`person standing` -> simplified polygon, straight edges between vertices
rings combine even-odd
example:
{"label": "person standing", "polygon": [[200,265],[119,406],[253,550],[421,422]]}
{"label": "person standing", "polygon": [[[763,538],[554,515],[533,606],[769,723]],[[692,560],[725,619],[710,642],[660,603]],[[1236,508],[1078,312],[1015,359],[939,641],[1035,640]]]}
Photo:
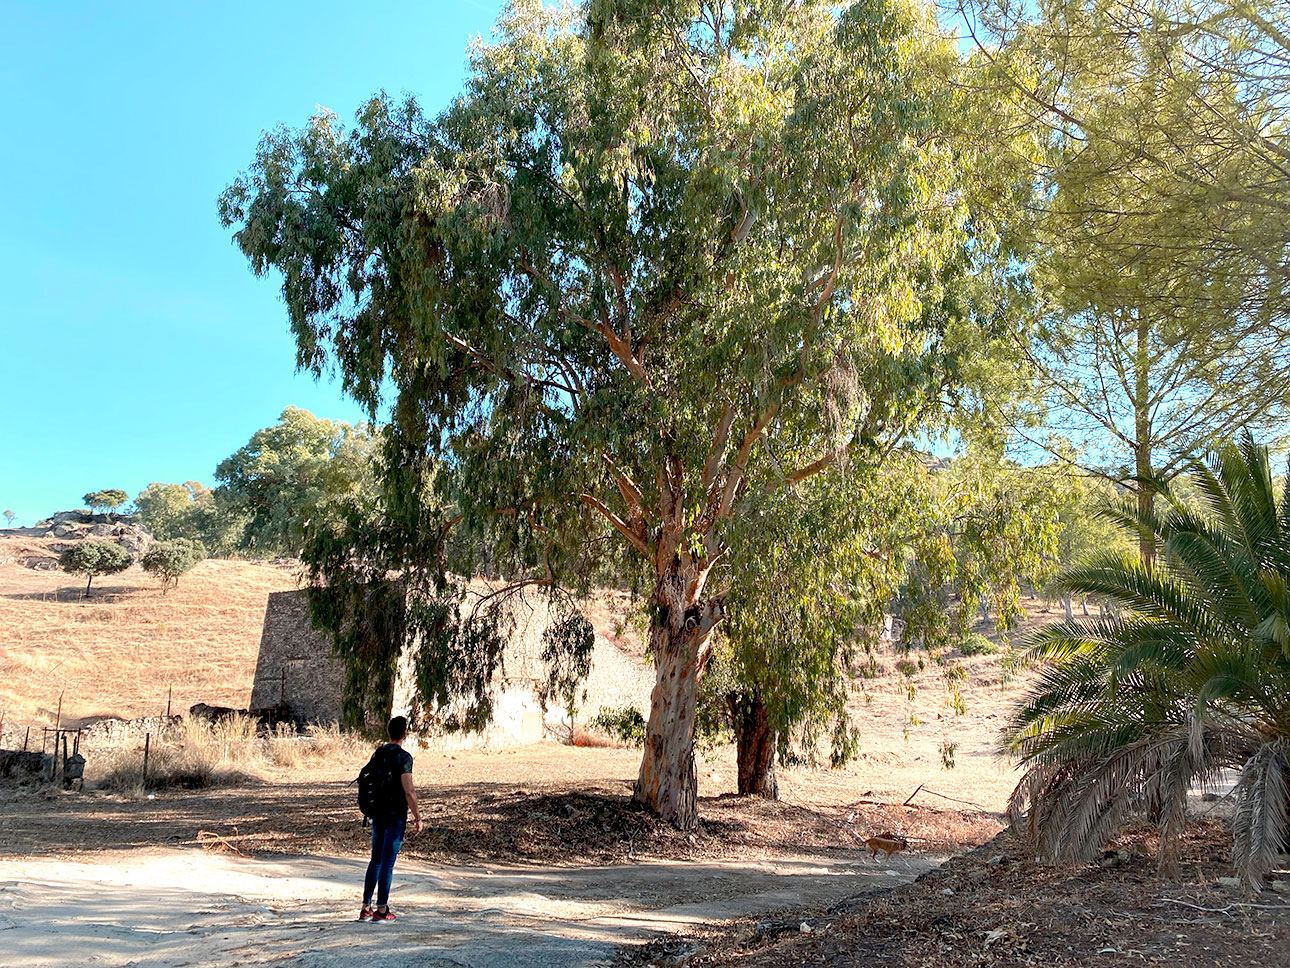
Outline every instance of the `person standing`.
{"label": "person standing", "polygon": [[413,757],[402,747],[409,731],[406,717],[398,716],[390,720],[388,727],[389,742],[376,749],[366,769],[375,771],[377,803],[370,816],[372,827],[371,857],[366,871],[360,921],[382,922],[396,920],[388,905],[394,863],[403,841],[410,810],[417,834],[422,831],[422,820],[412,779]]}

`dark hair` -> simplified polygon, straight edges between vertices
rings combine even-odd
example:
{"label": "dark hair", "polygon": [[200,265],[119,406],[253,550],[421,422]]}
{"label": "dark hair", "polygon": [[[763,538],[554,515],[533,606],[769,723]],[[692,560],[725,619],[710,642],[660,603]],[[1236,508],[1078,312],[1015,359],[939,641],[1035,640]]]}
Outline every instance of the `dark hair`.
{"label": "dark hair", "polygon": [[406,737],[408,730],[408,726],[407,719],[402,716],[396,716],[389,721],[388,728],[388,734],[391,741],[398,742]]}

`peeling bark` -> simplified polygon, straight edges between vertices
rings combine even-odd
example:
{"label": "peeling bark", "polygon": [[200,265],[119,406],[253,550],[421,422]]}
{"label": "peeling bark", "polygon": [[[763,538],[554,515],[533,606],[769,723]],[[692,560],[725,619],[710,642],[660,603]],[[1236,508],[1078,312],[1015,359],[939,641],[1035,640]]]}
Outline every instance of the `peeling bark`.
{"label": "peeling bark", "polygon": [[650,632],[650,643],[655,663],[656,681],[652,694],[643,755],[633,799],[682,830],[693,830],[697,824],[697,778],[694,754],[694,731],[698,681],[706,656],[707,640],[714,622],[714,604],[687,601],[687,592],[696,587],[692,577],[676,562],[661,577],[651,600],[654,610]]}

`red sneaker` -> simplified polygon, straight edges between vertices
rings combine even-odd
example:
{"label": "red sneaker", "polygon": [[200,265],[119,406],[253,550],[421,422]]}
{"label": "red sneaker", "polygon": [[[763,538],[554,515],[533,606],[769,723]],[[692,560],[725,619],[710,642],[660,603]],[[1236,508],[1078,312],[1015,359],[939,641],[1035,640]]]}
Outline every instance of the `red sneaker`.
{"label": "red sneaker", "polygon": [[392,912],[387,909],[385,912],[375,911],[371,914],[371,920],[375,922],[392,921],[396,920],[396,916]]}
{"label": "red sneaker", "polygon": [[358,921],[370,921],[373,917],[373,910],[369,907],[365,907],[360,910]]}

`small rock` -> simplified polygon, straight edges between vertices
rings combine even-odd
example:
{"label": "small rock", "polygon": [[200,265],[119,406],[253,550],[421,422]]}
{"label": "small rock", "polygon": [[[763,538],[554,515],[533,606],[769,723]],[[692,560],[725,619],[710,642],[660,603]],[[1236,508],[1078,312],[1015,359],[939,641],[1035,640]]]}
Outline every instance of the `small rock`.
{"label": "small rock", "polygon": [[954,896],[955,893],[952,888],[947,887],[942,890],[941,894],[945,896]]}
{"label": "small rock", "polygon": [[1223,887],[1238,889],[1244,885],[1239,878],[1227,876],[1218,878],[1218,884]]}
{"label": "small rock", "polygon": [[807,922],[804,921],[800,923],[799,930],[800,934],[808,934],[812,933],[812,929],[811,925]]}
{"label": "small rock", "polygon": [[987,862],[988,865],[998,865],[1003,863],[1005,859],[1004,855],[1000,854],[996,854],[990,858]]}

